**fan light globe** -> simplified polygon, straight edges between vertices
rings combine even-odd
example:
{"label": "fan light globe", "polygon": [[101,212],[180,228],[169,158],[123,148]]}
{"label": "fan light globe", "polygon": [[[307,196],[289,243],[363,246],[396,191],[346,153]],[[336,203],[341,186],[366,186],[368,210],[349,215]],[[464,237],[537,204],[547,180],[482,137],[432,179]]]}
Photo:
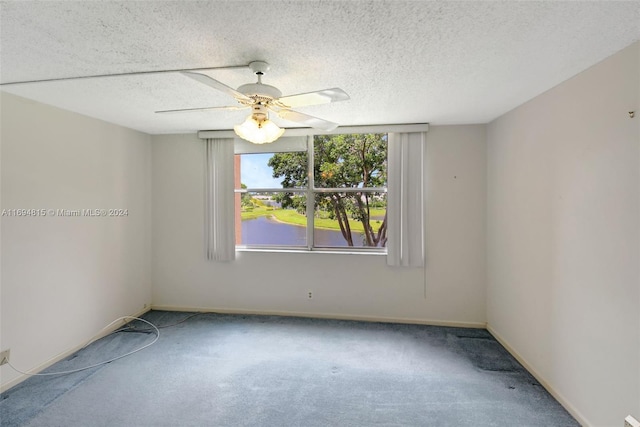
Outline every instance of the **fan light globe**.
{"label": "fan light globe", "polygon": [[260,144],[271,143],[273,142],[283,135],[285,130],[279,127],[273,122],[268,119],[260,120],[251,115],[242,124],[234,126],[234,130],[237,135],[243,139],[255,144]]}

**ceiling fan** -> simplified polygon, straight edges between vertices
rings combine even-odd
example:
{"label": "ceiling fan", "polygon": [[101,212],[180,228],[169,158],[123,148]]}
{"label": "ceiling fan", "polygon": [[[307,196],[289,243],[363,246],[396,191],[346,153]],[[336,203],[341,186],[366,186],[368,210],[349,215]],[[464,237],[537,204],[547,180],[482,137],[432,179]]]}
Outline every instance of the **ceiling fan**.
{"label": "ceiling fan", "polygon": [[242,138],[257,144],[273,142],[283,134],[284,130],[268,119],[270,111],[277,114],[280,118],[302,124],[325,131],[334,130],[339,124],[293,110],[296,107],[323,104],[351,99],[341,88],[334,88],[305,93],[283,96],[280,90],[273,86],[262,83],[262,77],[270,68],[269,64],[263,61],[252,61],[249,66],[257,76],[257,82],[242,85],[236,90],[207,75],[190,71],[181,71],[182,74],[208,86],[230,95],[237,101],[239,105],[231,106],[195,108],[156,111],[156,113],[172,113],[201,111],[222,109],[227,110],[237,110],[251,108],[252,112],[242,124],[234,126],[234,131]]}

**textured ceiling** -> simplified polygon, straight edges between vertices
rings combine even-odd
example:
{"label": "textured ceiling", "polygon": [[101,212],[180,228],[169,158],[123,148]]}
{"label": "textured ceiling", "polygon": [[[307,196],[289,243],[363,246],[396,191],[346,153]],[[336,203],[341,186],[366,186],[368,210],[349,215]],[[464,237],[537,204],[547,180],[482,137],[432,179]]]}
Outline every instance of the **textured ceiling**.
{"label": "textured ceiling", "polygon": [[[525,2],[311,1],[99,1],[0,1],[0,82],[6,82],[156,70],[245,65],[254,60],[265,60],[272,65],[263,82],[276,86],[286,95],[334,87],[345,89],[351,100],[328,105],[299,108],[304,112],[346,125],[430,122],[434,124],[486,123],[640,39],[640,2],[529,1]],[[155,110],[233,105],[235,100],[178,73],[174,73],[1,86],[4,91],[152,134],[191,132],[206,129],[229,129],[247,116],[245,111],[207,112],[165,115],[154,114]],[[209,75],[233,87],[255,81],[252,72],[247,69],[211,70]],[[274,118],[280,125],[290,127],[295,124]]]}

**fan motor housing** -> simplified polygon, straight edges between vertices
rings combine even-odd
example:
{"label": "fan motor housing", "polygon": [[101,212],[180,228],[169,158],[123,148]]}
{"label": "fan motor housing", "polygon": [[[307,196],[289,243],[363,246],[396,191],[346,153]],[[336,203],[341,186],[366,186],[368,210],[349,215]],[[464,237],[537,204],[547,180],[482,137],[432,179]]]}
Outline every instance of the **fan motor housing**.
{"label": "fan motor housing", "polygon": [[249,84],[245,84],[239,87],[237,90],[247,96],[251,98],[259,97],[262,98],[268,98],[271,100],[280,98],[282,94],[280,90],[273,86],[260,83],[251,83]]}

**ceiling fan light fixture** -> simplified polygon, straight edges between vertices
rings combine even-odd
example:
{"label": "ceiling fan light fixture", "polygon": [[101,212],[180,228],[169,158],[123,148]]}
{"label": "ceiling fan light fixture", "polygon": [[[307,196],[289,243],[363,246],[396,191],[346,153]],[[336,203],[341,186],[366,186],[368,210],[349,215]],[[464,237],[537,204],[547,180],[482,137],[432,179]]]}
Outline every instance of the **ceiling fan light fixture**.
{"label": "ceiling fan light fixture", "polygon": [[233,97],[241,105],[237,106],[193,108],[156,111],[158,113],[173,113],[187,111],[201,111],[219,109],[233,109],[252,108],[252,114],[241,124],[234,127],[235,132],[239,137],[256,144],[271,143],[281,136],[285,131],[269,120],[268,113],[270,111],[276,114],[282,119],[325,131],[331,131],[339,127],[336,123],[296,111],[291,108],[311,105],[315,105],[348,100],[350,96],[339,88],[330,88],[316,91],[283,96],[278,88],[262,83],[262,78],[265,72],[269,70],[269,64],[263,61],[252,61],[249,66],[257,77],[257,82],[241,85],[237,90],[205,74],[187,70],[179,71],[184,75],[196,81]]}
{"label": "ceiling fan light fixture", "polygon": [[260,144],[271,143],[273,142],[282,136],[285,130],[281,128],[267,118],[256,117],[256,115],[250,115],[241,125],[235,125],[234,128],[235,133],[241,138],[255,144]]}

